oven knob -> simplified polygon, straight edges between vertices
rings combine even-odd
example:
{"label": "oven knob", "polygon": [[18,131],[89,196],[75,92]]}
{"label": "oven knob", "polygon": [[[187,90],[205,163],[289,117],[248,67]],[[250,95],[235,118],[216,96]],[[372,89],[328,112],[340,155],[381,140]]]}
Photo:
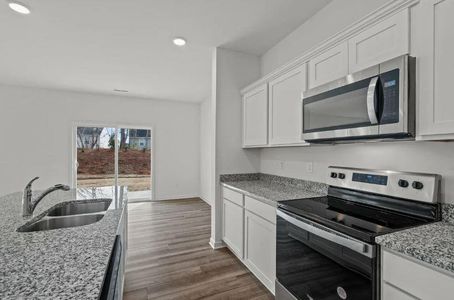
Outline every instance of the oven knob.
{"label": "oven knob", "polygon": [[399,179],[398,184],[400,187],[407,188],[409,185],[408,181],[403,179]]}
{"label": "oven knob", "polygon": [[412,186],[414,189],[418,189],[418,190],[422,189],[424,185],[423,184],[422,182],[417,181],[413,181]]}
{"label": "oven knob", "polygon": [[343,173],[339,173],[338,175],[339,179],[345,179],[346,175]]}
{"label": "oven knob", "polygon": [[338,174],[334,172],[331,172],[330,177],[333,178],[337,178]]}

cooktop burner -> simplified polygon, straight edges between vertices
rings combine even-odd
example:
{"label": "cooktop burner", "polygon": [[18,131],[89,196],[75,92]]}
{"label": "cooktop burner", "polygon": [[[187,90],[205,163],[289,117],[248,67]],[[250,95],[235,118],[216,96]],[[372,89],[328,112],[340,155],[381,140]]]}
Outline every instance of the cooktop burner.
{"label": "cooktop burner", "polygon": [[373,242],[376,236],[407,228],[424,224],[433,221],[426,218],[409,215],[367,205],[330,196],[302,199],[283,201],[279,203],[279,208],[334,229],[340,232],[347,234],[364,241]]}

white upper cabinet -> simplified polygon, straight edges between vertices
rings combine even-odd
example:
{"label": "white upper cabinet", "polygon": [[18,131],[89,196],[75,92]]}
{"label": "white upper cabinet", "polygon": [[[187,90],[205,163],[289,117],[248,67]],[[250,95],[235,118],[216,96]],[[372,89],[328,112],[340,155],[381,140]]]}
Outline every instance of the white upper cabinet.
{"label": "white upper cabinet", "polygon": [[258,147],[267,145],[268,141],[268,97],[267,84],[264,84],[243,95],[243,147]]}
{"label": "white upper cabinet", "polygon": [[309,88],[313,88],[323,84],[343,77],[348,75],[348,46],[347,42],[344,42],[332,48],[313,58],[309,62]]}
{"label": "white upper cabinet", "polygon": [[304,64],[288,72],[269,82],[269,145],[299,144],[305,143],[301,140],[302,108],[301,94],[306,88],[306,64]]}
{"label": "white upper cabinet", "polygon": [[454,100],[452,94],[453,88],[454,52],[454,1],[450,0],[423,0],[415,9],[414,29],[415,47],[415,55],[417,56],[419,80],[417,98],[419,110],[418,135],[424,139],[450,139],[454,138]]}
{"label": "white upper cabinet", "polygon": [[361,32],[348,40],[349,58],[349,72],[353,73],[383,62],[401,55],[409,53],[409,31],[410,25],[409,8],[398,13]]}

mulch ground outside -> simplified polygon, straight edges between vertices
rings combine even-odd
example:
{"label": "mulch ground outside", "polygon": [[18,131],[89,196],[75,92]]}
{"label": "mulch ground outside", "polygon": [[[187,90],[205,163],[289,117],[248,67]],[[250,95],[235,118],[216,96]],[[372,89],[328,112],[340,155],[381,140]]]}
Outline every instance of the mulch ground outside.
{"label": "mulch ground outside", "polygon": [[[77,151],[77,160],[79,164],[78,171],[78,176],[87,178],[86,176],[104,175],[111,176],[115,173],[114,156],[114,150],[108,149],[103,149],[89,150],[85,149],[82,153],[81,149]],[[119,154],[119,174],[128,175],[135,177],[142,175],[146,175],[150,176],[151,164],[151,154],[150,150],[146,151],[129,149],[125,151],[120,149]],[[93,178],[106,178],[101,176]]]}

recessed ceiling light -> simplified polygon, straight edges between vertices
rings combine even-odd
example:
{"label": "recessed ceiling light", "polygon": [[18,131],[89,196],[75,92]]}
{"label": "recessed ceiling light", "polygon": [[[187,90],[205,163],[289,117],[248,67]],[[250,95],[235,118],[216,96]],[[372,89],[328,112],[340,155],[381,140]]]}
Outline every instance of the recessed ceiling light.
{"label": "recessed ceiling light", "polygon": [[177,46],[181,46],[179,47],[186,45],[186,41],[185,39],[180,37],[177,37],[173,39],[173,43]]}
{"label": "recessed ceiling light", "polygon": [[29,8],[23,4],[19,2],[13,1],[9,2],[8,3],[9,7],[14,11],[21,14],[30,14],[30,12],[31,12]]}
{"label": "recessed ceiling light", "polygon": [[120,89],[115,89],[113,90],[114,92],[127,93],[128,91],[129,90]]}

